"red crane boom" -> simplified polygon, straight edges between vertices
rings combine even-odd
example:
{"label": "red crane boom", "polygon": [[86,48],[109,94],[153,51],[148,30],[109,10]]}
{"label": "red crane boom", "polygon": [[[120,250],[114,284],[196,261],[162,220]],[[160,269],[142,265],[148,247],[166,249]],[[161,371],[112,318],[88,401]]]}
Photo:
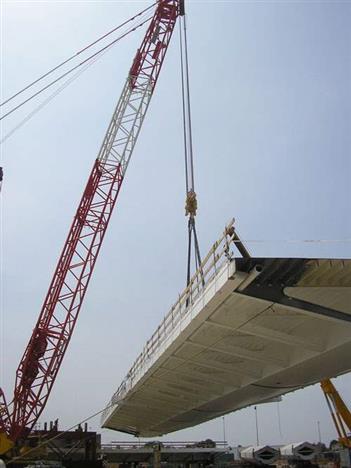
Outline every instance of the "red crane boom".
{"label": "red crane boom", "polygon": [[127,168],[161,69],[162,65],[178,16],[184,13],[182,0],[159,0],[153,17],[141,45],[136,54],[120,98],[117,105],[77,210],[36,325],[17,370],[13,401],[7,406],[3,393],[0,389],[0,453],[4,453],[18,439],[28,434],[44,409],[71,338],[108,224],[126,173]]}

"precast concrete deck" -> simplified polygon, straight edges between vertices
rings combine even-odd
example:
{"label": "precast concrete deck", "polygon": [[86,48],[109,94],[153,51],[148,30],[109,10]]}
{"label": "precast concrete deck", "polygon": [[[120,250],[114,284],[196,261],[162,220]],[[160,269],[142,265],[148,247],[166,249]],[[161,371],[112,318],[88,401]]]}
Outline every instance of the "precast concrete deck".
{"label": "precast concrete deck", "polygon": [[351,260],[331,259],[252,258],[233,258],[234,237],[227,235],[227,230],[220,240],[216,242],[189,285],[148,342],[113,397],[102,418],[103,427],[146,437],[158,436],[198,424],[244,407],[266,401],[292,391],[350,371],[351,363]]}

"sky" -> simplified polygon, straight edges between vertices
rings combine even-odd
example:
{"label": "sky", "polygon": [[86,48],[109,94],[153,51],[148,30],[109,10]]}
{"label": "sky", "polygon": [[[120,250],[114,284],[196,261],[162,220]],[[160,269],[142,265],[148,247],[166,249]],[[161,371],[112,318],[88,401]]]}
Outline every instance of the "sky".
{"label": "sky", "polygon": [[[253,256],[351,258],[350,176],[351,172],[351,59],[351,1],[187,1],[187,11],[196,186],[199,205],[197,221],[200,245],[203,256],[221,233],[226,222],[235,216],[237,229]],[[177,28],[171,44],[113,216],[65,359],[40,423],[59,418],[61,428],[67,428],[103,408],[124,377],[143,346],[184,287],[186,275],[186,219],[184,215],[184,178],[180,82],[179,32]],[[9,401],[13,390],[15,371],[38,315],[57,260],[86,181],[143,33],[140,29],[113,48],[1,145],[1,164],[5,170],[1,202],[1,384]],[[149,4],[137,1],[72,1],[2,1],[1,6],[1,101]],[[282,402],[258,406],[259,443],[278,444],[304,440],[318,441],[317,420],[325,443],[335,438],[335,431],[321,390],[316,385],[285,396]],[[225,416],[225,436],[231,445],[256,443],[254,408],[250,408]],[[219,419],[165,436],[163,440],[223,440],[223,419]],[[40,103],[40,99],[13,114],[2,126],[3,137]],[[350,406],[351,374],[335,379],[335,385]],[[103,441],[128,440],[132,437],[102,429]],[[99,416],[88,423],[90,428],[99,430]],[[312,239],[326,242],[299,242]]]}

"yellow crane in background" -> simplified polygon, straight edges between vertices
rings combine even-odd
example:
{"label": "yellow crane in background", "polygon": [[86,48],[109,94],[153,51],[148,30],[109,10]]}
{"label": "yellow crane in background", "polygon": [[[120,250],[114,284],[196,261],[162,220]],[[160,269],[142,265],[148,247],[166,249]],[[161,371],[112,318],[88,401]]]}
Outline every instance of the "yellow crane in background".
{"label": "yellow crane in background", "polygon": [[327,403],[335,426],[338,434],[338,439],[340,444],[344,447],[351,449],[351,413],[330,379],[324,379],[320,384],[326,398]]}

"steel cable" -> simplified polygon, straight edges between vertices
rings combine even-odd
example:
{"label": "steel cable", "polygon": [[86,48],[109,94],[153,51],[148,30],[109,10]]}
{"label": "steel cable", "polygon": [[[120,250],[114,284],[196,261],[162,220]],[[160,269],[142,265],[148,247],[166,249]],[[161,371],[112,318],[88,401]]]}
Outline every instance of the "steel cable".
{"label": "steel cable", "polygon": [[1,121],[26,104],[43,92],[82,66],[101,53],[109,48],[117,42],[129,34],[137,29],[142,26],[152,18],[152,15],[145,20],[139,24],[117,38],[112,41],[108,44],[81,62],[64,73],[44,87],[39,90],[6,113],[0,118],[0,122]]}
{"label": "steel cable", "polygon": [[106,49],[102,54],[96,57],[90,62],[89,62],[72,77],[67,80],[45,100],[25,117],[22,121],[9,131],[0,141],[0,145],[1,145],[18,130],[43,108],[53,99],[59,94],[70,84],[78,78],[83,72],[97,61],[103,54],[107,52]]}
{"label": "steel cable", "polygon": [[189,191],[188,172],[188,153],[187,149],[188,147],[187,140],[186,119],[185,96],[184,72],[183,46],[182,30],[180,26],[180,53],[181,75],[181,80],[182,102],[183,126],[183,137],[184,145],[185,167],[186,189],[186,195]]}
{"label": "steel cable", "polygon": [[1,103],[0,104],[0,108],[30,88],[60,68],[65,65],[84,52],[95,45],[99,42],[118,30],[130,22],[134,21],[137,17],[141,16],[150,9],[156,5],[156,2],[151,5],[136,15],[114,28],[85,47],[62,62],[58,65],[51,69],[47,72],[11,96]]}
{"label": "steel cable", "polygon": [[184,42],[184,51],[185,63],[186,83],[187,101],[188,119],[189,141],[189,153],[191,174],[191,182],[192,188],[194,191],[194,175],[193,154],[192,131],[191,114],[190,91],[189,67],[188,58],[188,47],[187,38],[186,19],[185,14],[183,18]]}
{"label": "steel cable", "polygon": [[[185,16],[180,18],[180,55],[181,77],[182,108],[183,118],[183,130],[184,148],[185,168],[186,190],[186,215],[189,215],[188,224],[188,242],[187,265],[187,285],[189,285],[191,274],[192,244],[192,237],[194,237],[194,262],[196,270],[201,269],[201,258],[200,251],[196,229],[195,220],[197,205],[194,181],[193,147],[192,138],[191,112],[190,95],[190,84],[189,71],[188,50]],[[191,194],[194,202],[195,199],[195,207],[189,208],[189,202]]]}

